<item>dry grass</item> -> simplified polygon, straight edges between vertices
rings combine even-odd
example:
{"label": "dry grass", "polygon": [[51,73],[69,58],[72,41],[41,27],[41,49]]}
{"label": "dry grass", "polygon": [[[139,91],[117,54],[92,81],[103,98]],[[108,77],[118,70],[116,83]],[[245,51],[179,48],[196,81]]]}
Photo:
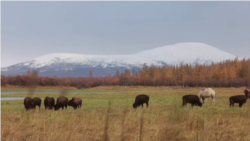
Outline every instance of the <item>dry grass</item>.
{"label": "dry grass", "polygon": [[[212,106],[212,98],[206,99],[206,103],[202,108],[198,107],[191,108],[189,104],[186,109],[181,107],[182,103],[181,96],[187,94],[197,94],[201,88],[195,88],[175,89],[163,87],[164,88],[126,88],[127,90],[115,88],[123,93],[93,94],[68,94],[68,97],[77,96],[83,98],[83,104],[81,109],[74,110],[70,106],[67,110],[51,111],[45,111],[43,105],[40,110],[35,110],[25,111],[22,101],[2,101],[1,108],[1,139],[4,141],[21,140],[42,140],[51,141],[55,140],[62,141],[66,140],[101,141],[105,140],[114,141],[166,141],[232,141],[250,141],[249,129],[250,125],[250,103],[248,100],[240,109],[237,104],[234,108],[229,108],[229,102],[228,98],[232,95],[239,94],[243,94],[243,88],[236,89],[232,88],[219,88],[215,89],[216,93],[216,104]],[[146,93],[150,96],[149,109],[144,108],[132,109],[132,104],[136,95],[142,93]],[[54,94],[46,94],[52,96]]]}

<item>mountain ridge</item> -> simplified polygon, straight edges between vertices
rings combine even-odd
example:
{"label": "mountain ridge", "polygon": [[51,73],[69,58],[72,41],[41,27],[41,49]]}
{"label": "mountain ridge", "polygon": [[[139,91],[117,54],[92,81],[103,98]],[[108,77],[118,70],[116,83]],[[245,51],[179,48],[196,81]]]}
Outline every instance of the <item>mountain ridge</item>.
{"label": "mountain ridge", "polygon": [[[92,70],[95,76],[105,76],[110,74],[114,75],[117,70],[122,71],[126,69],[138,69],[142,67],[145,62],[149,66],[153,64],[156,66],[171,65],[177,65],[181,63],[193,65],[197,63],[202,64],[211,64],[212,62],[216,63],[222,61],[235,59],[236,56],[228,53],[206,44],[194,42],[188,42],[186,43],[180,43],[172,45],[169,45],[148,50],[142,51],[132,55],[86,55],[67,53],[58,53],[50,54],[38,57],[32,60],[16,64],[5,68],[1,68],[2,74],[13,75],[22,74],[26,74],[28,69],[35,69],[39,71],[39,75],[46,76],[46,75],[51,76],[58,74],[61,76],[71,76],[73,73],[73,76],[88,76],[88,70]],[[81,71],[84,71],[83,75],[81,75]]]}

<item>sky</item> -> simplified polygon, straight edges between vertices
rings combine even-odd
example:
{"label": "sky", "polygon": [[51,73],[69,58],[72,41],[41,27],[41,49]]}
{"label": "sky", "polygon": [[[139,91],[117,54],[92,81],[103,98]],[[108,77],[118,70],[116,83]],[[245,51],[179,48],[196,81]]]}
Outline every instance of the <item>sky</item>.
{"label": "sky", "polygon": [[151,2],[147,1],[135,2],[113,2],[97,2],[77,1],[73,2],[59,1],[52,2],[48,1],[32,2],[33,1],[17,2],[1,1],[1,67],[5,67],[33,59],[37,57],[53,53],[69,53],[99,55],[117,55],[134,54],[141,51],[178,43],[187,42],[198,42],[207,44],[237,56],[250,58],[250,1],[239,2],[235,1],[227,2],[218,2],[214,1],[202,2],[179,1],[177,2],[165,1]]}

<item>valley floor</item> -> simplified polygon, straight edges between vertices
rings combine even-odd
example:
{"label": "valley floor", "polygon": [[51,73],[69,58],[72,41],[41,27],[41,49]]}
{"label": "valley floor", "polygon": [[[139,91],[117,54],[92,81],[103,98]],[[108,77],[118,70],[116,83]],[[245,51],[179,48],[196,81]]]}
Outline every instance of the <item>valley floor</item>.
{"label": "valley floor", "polygon": [[[13,100],[1,101],[1,139],[6,141],[11,140],[46,140],[53,141],[55,140],[62,141],[66,140],[101,141],[105,140],[116,141],[170,141],[250,141],[249,129],[250,125],[250,104],[249,99],[240,109],[237,103],[234,108],[229,108],[229,97],[233,95],[243,94],[244,88],[213,88],[216,92],[216,104],[212,105],[212,98],[207,98],[205,104],[201,107],[195,107],[191,108],[190,104],[185,108],[182,107],[182,96],[188,94],[198,94],[201,88],[181,88],[176,89],[173,87],[96,87],[98,88],[85,89],[76,91],[90,91],[90,93],[72,93],[71,90],[75,91],[75,89],[63,88],[39,88],[35,90],[42,90],[49,91],[53,90],[62,92],[54,93],[45,93],[41,92],[37,93],[2,93],[0,97],[25,97],[27,96],[45,98],[47,96],[58,97],[62,94],[70,99],[75,96],[80,97],[83,101],[83,106],[75,111],[72,107],[68,107],[67,110],[52,111],[46,111],[42,102],[41,109],[31,110],[27,111],[24,109],[23,100]],[[135,110],[132,106],[135,96],[142,93],[150,95],[149,108],[146,108],[146,105]],[[29,88],[18,89],[6,88],[2,87],[2,91],[7,91],[29,90]],[[91,93],[91,91],[96,91],[101,93]]]}

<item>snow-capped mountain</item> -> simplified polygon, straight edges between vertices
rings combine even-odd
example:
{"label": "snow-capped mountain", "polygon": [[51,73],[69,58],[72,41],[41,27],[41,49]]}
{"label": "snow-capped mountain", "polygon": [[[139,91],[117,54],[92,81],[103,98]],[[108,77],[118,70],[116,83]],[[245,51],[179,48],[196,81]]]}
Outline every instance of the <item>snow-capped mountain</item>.
{"label": "snow-capped mountain", "polygon": [[206,44],[193,42],[187,43],[181,43],[160,47],[153,49],[140,52],[133,55],[87,55],[73,54],[63,53],[51,54],[39,57],[32,60],[7,67],[1,69],[2,74],[9,75],[26,74],[28,69],[33,69],[38,70],[40,76],[46,76],[89,76],[89,70],[93,71],[94,76],[105,76],[111,74],[111,75],[115,74],[118,69],[121,72],[127,69],[137,69],[142,67],[145,62],[148,66],[153,64],[157,66],[170,65],[177,65],[181,63],[181,62],[193,65],[197,63],[204,64],[202,63],[209,64],[213,62],[218,62],[230,59],[230,60],[235,59],[236,56],[228,53]]}

